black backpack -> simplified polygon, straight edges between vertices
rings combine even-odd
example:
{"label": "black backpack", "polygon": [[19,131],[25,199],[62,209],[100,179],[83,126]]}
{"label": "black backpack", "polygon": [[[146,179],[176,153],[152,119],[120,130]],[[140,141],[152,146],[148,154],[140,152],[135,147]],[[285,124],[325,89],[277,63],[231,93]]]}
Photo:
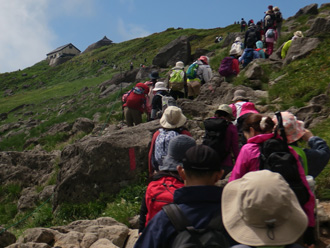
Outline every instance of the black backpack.
{"label": "black backpack", "polygon": [[256,28],[250,28],[248,32],[248,33],[246,41],[246,47],[253,47],[257,41],[258,41],[257,36]]}
{"label": "black backpack", "polygon": [[180,208],[177,204],[168,204],[163,207],[164,211],[177,231],[177,235],[174,240],[171,247],[200,248],[206,247],[210,248],[214,247],[221,248],[225,248],[229,247],[229,243],[224,234],[224,227],[223,227],[221,214],[220,212],[213,217],[208,225],[203,229],[197,229],[193,227]]}
{"label": "black backpack", "polygon": [[266,169],[275,172],[280,173],[287,182],[296,195],[299,202],[301,206],[308,202],[310,196],[308,190],[303,183],[300,176],[297,162],[294,156],[290,153],[286,138],[285,132],[282,121],[282,117],[280,112],[275,112],[278,122],[278,127],[281,132],[282,139],[276,138],[278,129],[276,129],[272,138],[264,142],[260,146],[260,165],[259,170]]}
{"label": "black backpack", "polygon": [[208,146],[214,149],[218,154],[221,160],[222,160],[227,156],[228,152],[226,151],[225,142],[226,131],[229,124],[228,121],[222,118],[209,118],[205,120],[204,119],[205,134],[203,138],[203,144]]}

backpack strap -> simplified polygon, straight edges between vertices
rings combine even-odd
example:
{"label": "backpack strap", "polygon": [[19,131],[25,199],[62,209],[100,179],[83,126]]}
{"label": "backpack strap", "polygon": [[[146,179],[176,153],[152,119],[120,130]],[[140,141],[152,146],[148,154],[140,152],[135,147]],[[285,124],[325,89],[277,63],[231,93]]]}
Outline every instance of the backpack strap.
{"label": "backpack strap", "polygon": [[188,227],[191,226],[190,222],[186,217],[180,208],[177,204],[171,203],[173,204],[170,204],[163,206],[163,209],[166,214],[175,228],[178,233],[184,230]]}
{"label": "backpack strap", "polygon": [[207,228],[211,229],[220,230],[220,231],[224,230],[223,222],[222,221],[222,216],[221,211],[217,213],[212,217],[212,218],[208,225],[207,224]]}

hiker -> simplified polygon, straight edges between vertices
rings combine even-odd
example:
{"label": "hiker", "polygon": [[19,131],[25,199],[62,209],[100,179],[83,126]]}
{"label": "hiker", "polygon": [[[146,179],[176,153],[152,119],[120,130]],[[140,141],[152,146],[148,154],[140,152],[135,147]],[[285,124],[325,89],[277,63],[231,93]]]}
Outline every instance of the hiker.
{"label": "hiker", "polygon": [[242,125],[247,116],[252,113],[258,113],[258,111],[255,107],[254,103],[250,102],[249,103],[249,98],[247,97],[246,92],[245,90],[239,90],[241,89],[234,91],[234,95],[232,101],[233,103],[229,105],[232,109],[233,116],[234,118],[234,122],[233,122],[236,126],[237,128],[238,134],[239,150],[247,141],[242,130]]}
{"label": "hiker", "polygon": [[[201,86],[202,85],[209,82],[212,76],[212,70],[210,66],[209,65],[209,58],[206,56],[200,56],[200,58],[195,62],[191,65],[189,67],[187,71],[187,78],[188,98],[192,100],[200,94],[200,90]],[[195,73],[190,73],[190,71],[195,71]]]}
{"label": "hiker", "polygon": [[186,151],[191,147],[195,146],[196,142],[193,138],[186,135],[179,135],[170,140],[168,148],[168,153],[164,158],[162,166],[159,166],[159,171],[150,178],[150,182],[147,188],[144,199],[143,198],[140,211],[139,228],[139,233],[143,233],[142,232],[147,224],[162,208],[165,205],[173,202],[173,195],[175,190],[184,186],[183,180],[179,175],[177,171],[177,166],[182,166],[182,160]]}
{"label": "hiker", "polygon": [[[330,150],[325,140],[317,136],[314,136],[309,130],[304,128],[304,122],[297,120],[296,116],[291,113],[286,111],[287,112],[281,112],[284,127],[288,144],[295,150],[300,157],[305,171],[305,174],[313,176],[315,178],[320,174],[327,164],[330,158]],[[298,141],[306,141],[310,148],[300,148],[298,145]],[[277,124],[277,119],[273,118],[274,123]]]}
{"label": "hiker", "polygon": [[123,95],[123,99],[124,103],[123,106],[124,114],[126,121],[128,127],[135,125],[142,123],[142,115],[144,112],[148,113],[148,110],[146,104],[147,99],[147,95],[149,91],[149,87],[143,83],[137,83],[135,87],[130,91],[126,94],[126,98],[125,100]]}
{"label": "hiker", "polygon": [[190,132],[184,127],[187,119],[183,114],[181,108],[174,106],[170,106],[165,109],[160,121],[161,128],[154,133],[152,139],[151,144],[148,155],[148,161],[149,175],[151,176],[155,171],[157,172],[162,164],[163,159],[167,154],[168,146],[170,139],[180,134],[184,134],[190,136],[191,136]]}
{"label": "hiker", "polygon": [[148,122],[151,118],[152,100],[154,95],[153,88],[154,88],[157,81],[159,77],[159,75],[157,71],[152,71],[149,75],[150,81],[146,81],[145,83],[149,88],[149,92],[147,97],[146,106],[147,104],[148,113],[150,113],[147,117]]}
{"label": "hiker", "polygon": [[264,49],[263,48],[263,42],[260,40],[256,42],[256,47],[258,48],[254,49],[259,53],[260,58],[266,59],[264,58],[266,58],[266,54]]}
{"label": "hiker", "polygon": [[232,44],[231,49],[236,49],[237,53],[237,56],[241,56],[244,48],[244,44],[241,41],[241,37],[236,37],[234,43]]}
{"label": "hiker", "polygon": [[248,29],[245,34],[244,45],[245,48],[249,47],[254,48],[256,42],[261,39],[261,36],[260,31],[258,34],[256,26],[254,23],[251,23],[248,28]]}
{"label": "hiker", "polygon": [[264,33],[266,33],[269,28],[274,28],[275,22],[275,15],[273,10],[273,6],[269,4],[268,9],[265,13],[264,20]]}
{"label": "hiker", "polygon": [[237,157],[239,152],[238,139],[238,134],[236,126],[232,124],[232,121],[235,120],[230,106],[226,104],[221,104],[215,112],[213,117],[209,118],[204,121],[205,132],[205,136],[203,138],[203,144],[212,147],[218,154],[222,162],[224,173],[223,178],[229,173],[230,173],[233,167],[233,161],[235,161]]}
{"label": "hiker", "polygon": [[271,27],[266,31],[265,36],[266,45],[267,55],[270,56],[273,52],[274,43],[276,42],[277,38],[277,33],[275,28],[273,27]]}
{"label": "hiker", "polygon": [[182,61],[178,61],[175,66],[171,69],[166,81],[168,82],[168,87],[170,91],[170,95],[176,100],[179,98],[184,98],[186,94],[187,88],[187,79],[186,74],[184,70],[184,64]]}
{"label": "hiker", "polygon": [[228,82],[232,82],[233,80],[238,74],[240,70],[239,69],[238,54],[237,50],[234,48],[233,48],[230,50],[229,57],[226,57],[222,60],[218,71],[220,75],[225,77],[225,81]]}
{"label": "hiker", "polygon": [[239,62],[243,65],[243,69],[244,68],[251,62],[255,59],[260,58],[259,53],[260,52],[255,51],[254,48],[255,44],[253,45],[249,46],[245,49],[244,50],[242,56],[238,58]]}
{"label": "hiker", "polygon": [[259,40],[263,40],[264,36],[264,31],[262,26],[262,22],[260,21],[258,21],[256,25],[256,28],[257,38],[258,36]]}
{"label": "hiker", "polygon": [[246,26],[247,24],[245,20],[243,19],[245,18],[241,18],[241,23],[240,21],[241,28],[241,32],[245,32]]}
{"label": "hiker", "polygon": [[130,69],[132,72],[134,65],[133,67],[133,62],[130,62]]}
{"label": "hiker", "polygon": [[281,58],[283,59],[285,58],[288,51],[293,41],[299,38],[303,38],[304,37],[302,32],[301,31],[298,31],[294,32],[294,35],[289,41],[285,42],[285,43],[282,48],[281,53]]}
{"label": "hiker", "polygon": [[[229,182],[242,178],[247,172],[262,170],[260,162],[262,157],[260,157],[261,152],[260,151],[261,145],[274,137],[273,129],[275,125],[271,118],[260,114],[254,114],[252,113],[244,120],[242,129],[247,140],[247,144],[242,147],[238,156],[230,177]],[[308,218],[308,227],[304,234],[304,240],[309,247],[315,243],[315,239],[313,234],[315,223],[314,212],[315,202],[315,198],[309,186],[302,166],[299,160],[299,156],[291,147],[287,147],[289,153],[294,157],[293,161],[296,165],[295,170],[297,173],[298,179],[303,188],[301,192],[308,194],[304,196],[306,201],[302,203],[303,199],[299,199],[298,194],[297,196]]]}
{"label": "hiker", "polygon": [[281,30],[283,19],[282,14],[278,6],[274,7],[273,9],[275,17],[275,24],[278,37],[282,36],[281,35]]}
{"label": "hiker", "polygon": [[304,248],[295,243],[301,236],[307,228],[308,219],[306,215],[299,204],[295,195],[283,177],[279,173],[275,173],[268,170],[261,170],[263,171],[250,172],[244,175],[243,177],[228,184],[224,188],[221,202],[223,215],[223,223],[230,236],[242,245],[231,246],[233,248],[271,247]]}
{"label": "hiker", "polygon": [[151,120],[160,119],[163,113],[163,97],[166,96],[170,96],[164,82],[157,82],[155,85],[154,89],[153,87],[154,96],[152,100],[152,105],[151,103],[152,108],[151,113]]}
{"label": "hiker", "polygon": [[[198,238],[198,233],[192,229],[201,229],[206,228],[209,224],[213,226],[213,232],[208,231],[207,234],[211,235],[206,241],[205,247],[209,247],[208,241],[216,239],[215,247],[229,247],[227,237],[230,238],[222,226],[220,218],[221,214],[221,200],[222,188],[214,185],[222,176],[223,172],[219,160],[218,154],[210,147],[203,145],[196,145],[186,151],[183,161],[183,165],[177,167],[179,174],[184,181],[184,187],[177,189],[174,193],[174,204],[166,205],[148,224],[135,244],[134,248],[145,247],[186,247],[180,242],[186,238],[193,242]],[[176,231],[175,225],[183,225],[183,230],[186,230],[182,218],[186,218],[189,223],[190,232],[180,232]],[[193,247],[203,247],[199,242]],[[173,214],[178,217],[173,219]],[[189,237],[192,232],[193,237]],[[215,229],[219,229],[216,233]]]}

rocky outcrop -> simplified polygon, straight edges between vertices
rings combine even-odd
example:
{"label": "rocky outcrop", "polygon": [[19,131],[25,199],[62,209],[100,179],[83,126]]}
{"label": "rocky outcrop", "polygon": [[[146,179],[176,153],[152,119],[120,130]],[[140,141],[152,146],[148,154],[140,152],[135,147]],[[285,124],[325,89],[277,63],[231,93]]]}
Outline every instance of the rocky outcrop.
{"label": "rocky outcrop", "polygon": [[3,226],[0,226],[0,246],[1,248],[6,247],[16,242],[16,238],[14,234],[11,233],[6,230],[5,230]]}
{"label": "rocky outcrop", "polygon": [[236,37],[240,37],[243,43],[244,41],[244,33],[239,32],[235,32],[233,33],[229,33],[225,38],[223,41],[222,45],[220,45],[224,48],[230,46],[231,46],[231,44],[235,41]]}
{"label": "rocky outcrop", "polygon": [[327,18],[319,17],[320,18],[316,18],[313,22],[310,29],[307,31],[306,32],[306,36],[314,36],[318,34],[325,34],[330,32],[330,19],[328,16]]}
{"label": "rocky outcrop", "polygon": [[74,247],[89,248],[110,247],[133,248],[138,236],[137,230],[130,230],[127,226],[116,221],[112,218],[104,217],[93,220],[81,220],[73,222],[66,226],[60,226],[48,228],[37,228],[27,229],[15,244],[15,240],[11,241],[7,246],[11,248],[28,248],[43,247],[47,248],[54,247]]}
{"label": "rocky outcrop", "polygon": [[190,62],[191,50],[190,43],[187,36],[180,36],[180,37],[174,40],[167,45],[160,49],[159,53],[155,56],[152,62],[152,64],[163,68],[172,67],[174,66],[177,61],[182,61],[185,65],[189,63]]}
{"label": "rocky outcrop", "polygon": [[306,56],[320,44],[320,43],[319,39],[315,38],[299,38],[293,41],[283,62],[283,66],[285,66],[295,60],[303,58]]}
{"label": "rocky outcrop", "polygon": [[296,18],[303,15],[317,15],[318,13],[318,4],[311,4],[309,5],[304,7],[300,9],[299,10],[295,15],[294,18]]}
{"label": "rocky outcrop", "polygon": [[99,137],[87,137],[72,145],[65,147],[61,155],[60,170],[55,191],[54,208],[64,202],[75,203],[88,202],[97,199],[101,193],[105,195],[111,195],[119,191],[125,185],[131,184],[137,179],[140,172],[147,170],[147,160],[148,146],[153,133],[159,126],[159,121],[144,123],[134,127],[115,131],[110,134]]}

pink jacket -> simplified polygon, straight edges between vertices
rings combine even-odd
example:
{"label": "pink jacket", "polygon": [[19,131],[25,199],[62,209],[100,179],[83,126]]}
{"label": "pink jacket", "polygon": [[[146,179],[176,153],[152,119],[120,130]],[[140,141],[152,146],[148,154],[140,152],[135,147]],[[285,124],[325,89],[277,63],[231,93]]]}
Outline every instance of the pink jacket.
{"label": "pink jacket", "polygon": [[[238,179],[242,177],[247,173],[253,171],[259,171],[259,157],[260,153],[259,148],[259,144],[271,138],[274,135],[272,134],[261,134],[248,139],[247,144],[244,145],[240,151],[230,177],[228,182]],[[309,221],[309,226],[315,226],[314,210],[315,204],[315,199],[314,195],[310,189],[305,175],[304,170],[299,160],[297,153],[289,146],[290,151],[294,156],[297,160],[298,164],[299,173],[303,183],[307,188],[309,192],[310,196],[309,200],[303,207],[304,210],[308,217]]]}

